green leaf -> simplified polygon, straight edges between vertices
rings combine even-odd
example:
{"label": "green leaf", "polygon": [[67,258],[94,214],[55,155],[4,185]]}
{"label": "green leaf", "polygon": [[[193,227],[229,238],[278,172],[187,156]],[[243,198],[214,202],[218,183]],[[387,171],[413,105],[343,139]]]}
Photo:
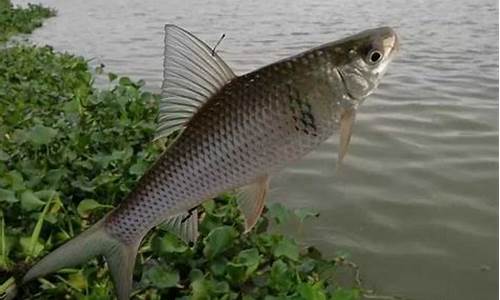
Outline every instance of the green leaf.
{"label": "green leaf", "polygon": [[133,83],[130,79],[129,77],[124,76],[119,79],[119,85],[127,86],[132,85],[133,85]]}
{"label": "green leaf", "polygon": [[[232,299],[227,297],[230,290],[230,288],[227,282],[221,282],[213,280],[210,280],[202,278],[195,281],[191,283],[192,293],[192,298],[190,299],[197,300],[220,299]],[[221,297],[217,295],[227,295],[226,297]]]}
{"label": "green leaf", "polygon": [[69,275],[68,277],[68,281],[72,287],[74,287],[80,290],[83,290],[87,288],[88,286],[87,278],[86,277],[83,273],[81,269],[80,271],[77,272]]}
{"label": "green leaf", "polygon": [[274,249],[273,253],[275,257],[286,257],[295,261],[299,260],[299,248],[295,241],[288,238],[282,238],[278,243]]}
{"label": "green leaf", "polygon": [[188,276],[192,283],[193,282],[203,278],[203,272],[199,269],[192,269],[189,274],[189,276]]}
{"label": "green leaf", "polygon": [[210,296],[209,291],[208,282],[205,278],[201,278],[200,279],[193,281],[191,285],[192,293],[192,299],[195,300],[206,300],[210,299],[209,294]]}
{"label": "green leaf", "polygon": [[155,237],[153,241],[153,247],[159,254],[174,253],[180,253],[185,252],[188,248],[186,244],[176,236],[168,231],[162,236]]}
{"label": "green leaf", "polygon": [[109,72],[108,74],[108,78],[110,82],[113,82],[117,77],[117,75],[113,73]]}
{"label": "green leaf", "polygon": [[14,203],[19,201],[16,197],[14,192],[10,190],[0,188],[0,202],[5,201],[3,202]]}
{"label": "green leaf", "polygon": [[143,161],[141,160],[131,166],[129,170],[130,174],[135,175],[140,175],[144,174],[145,171],[148,167],[149,165],[150,164],[145,161]]}
{"label": "green leaf", "polygon": [[222,257],[217,257],[216,259],[212,261],[209,268],[211,273],[215,276],[222,276],[226,273],[228,265],[228,261],[225,257],[221,256]]}
{"label": "green leaf", "polygon": [[8,161],[10,157],[8,153],[5,152],[0,149],[0,161]]}
{"label": "green leaf", "polygon": [[45,203],[32,192],[33,191],[27,190],[21,194],[21,206],[24,210],[28,211],[32,211],[37,209],[43,206]]}
{"label": "green leaf", "polygon": [[[31,236],[27,239],[29,239],[29,244],[23,246],[26,256],[31,257],[35,257],[39,255],[43,248],[43,244],[39,242],[40,231],[41,232],[45,217],[53,200],[60,201],[58,196],[55,192],[47,201],[41,214],[39,215]],[[39,248],[41,244],[41,249]]]}
{"label": "green leaf", "polygon": [[282,224],[289,220],[292,214],[290,210],[285,207],[280,203],[273,203],[269,205],[268,206],[268,213],[270,217],[275,219],[274,220],[278,223],[276,224]]}
{"label": "green leaf", "polygon": [[0,211],[0,268],[6,270],[10,264],[9,255],[14,243],[14,238],[11,238],[5,235],[5,223],[3,214]]}
{"label": "green leaf", "polygon": [[33,144],[38,145],[44,145],[48,144],[54,139],[58,132],[57,130],[50,127],[48,127],[41,125],[34,125],[36,126],[32,127],[29,133],[29,139]]}
{"label": "green leaf", "polygon": [[236,258],[234,263],[245,266],[255,268],[257,267],[260,261],[259,251],[255,248],[250,248],[252,249],[247,249],[240,252]]}
{"label": "green leaf", "polygon": [[36,257],[43,251],[44,247],[44,246],[40,240],[32,240],[32,237],[28,236],[29,237],[21,237],[19,241],[22,248],[23,253],[27,256],[30,257]]}
{"label": "green leaf", "polygon": [[296,285],[296,281],[294,275],[294,271],[290,270],[287,264],[281,260],[276,260],[273,264],[271,268],[269,280],[270,287],[282,293],[286,293],[290,290]]}
{"label": "green leaf", "polygon": [[26,188],[22,174],[18,171],[17,170],[13,170],[9,172],[8,171],[5,177],[10,183],[11,187],[14,191],[18,191],[23,190]]}
{"label": "green leaf", "polygon": [[322,291],[322,287],[318,284],[314,285],[308,284],[310,283],[300,283],[297,289],[300,295],[303,299],[312,300],[326,300],[326,296],[324,292]]}
{"label": "green leaf", "polygon": [[67,174],[67,170],[62,168],[57,168],[59,169],[53,169],[48,171],[44,179],[48,182],[50,186],[54,186],[57,185],[60,180]]}
{"label": "green leaf", "polygon": [[218,227],[212,230],[204,240],[204,244],[205,246],[203,250],[204,255],[210,259],[211,259],[218,255],[222,253],[232,245],[232,243],[237,236],[237,232],[233,227],[227,226],[221,226],[223,227]]}
{"label": "green leaf", "polygon": [[78,213],[81,217],[85,218],[86,217],[94,210],[101,208],[111,208],[114,206],[101,204],[96,201],[92,199],[85,199],[80,202],[77,208]]}
{"label": "green leaf", "polygon": [[258,268],[260,261],[259,251],[255,248],[250,248],[252,249],[247,249],[240,252],[231,263],[228,264],[228,269],[232,279],[237,282],[241,282],[247,280],[250,275]]}
{"label": "green leaf", "polygon": [[301,223],[303,223],[307,218],[318,217],[319,215],[319,213],[311,209],[307,208],[302,208],[294,210],[295,215],[296,215]]}
{"label": "green leaf", "polygon": [[178,286],[177,285],[180,278],[177,271],[166,267],[162,265],[156,265],[148,269],[143,274],[142,282],[147,285],[162,289],[167,288]]}
{"label": "green leaf", "polygon": [[259,266],[260,260],[259,251],[255,248],[250,248],[252,249],[247,249],[240,252],[233,260],[228,266],[229,268],[229,274],[232,275],[231,278],[241,282],[247,280],[250,275],[255,272]]}

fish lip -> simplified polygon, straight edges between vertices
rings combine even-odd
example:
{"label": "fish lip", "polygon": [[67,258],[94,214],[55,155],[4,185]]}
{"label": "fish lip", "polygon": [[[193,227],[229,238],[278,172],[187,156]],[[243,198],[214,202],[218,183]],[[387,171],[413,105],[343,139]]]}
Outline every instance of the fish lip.
{"label": "fish lip", "polygon": [[391,56],[399,52],[400,48],[400,40],[398,35],[391,27],[391,37],[395,38],[390,48],[389,55],[391,55]]}

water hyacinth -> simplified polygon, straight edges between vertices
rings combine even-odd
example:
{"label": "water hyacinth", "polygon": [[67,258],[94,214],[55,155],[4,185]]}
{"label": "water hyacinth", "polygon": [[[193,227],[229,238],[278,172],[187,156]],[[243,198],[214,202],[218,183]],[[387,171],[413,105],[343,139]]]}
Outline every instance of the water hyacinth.
{"label": "water hyacinth", "polygon": [[[152,139],[158,113],[158,96],[143,90],[144,83],[104,72],[103,65],[92,71],[85,59],[70,54],[56,52],[49,46],[17,45],[0,50],[0,296],[16,296],[22,299],[110,299],[114,292],[103,259],[95,259],[77,268],[66,269],[23,286],[16,284],[33,262],[86,228],[112,209],[165,148],[168,139],[153,143]],[[148,235],[140,249],[138,258],[141,262],[134,271],[135,299],[360,299],[365,290],[361,287],[356,266],[341,257],[324,258],[316,248],[303,246],[293,238],[268,229],[270,223],[278,226],[295,222],[300,224],[318,215],[310,209],[289,210],[280,204],[271,203],[253,231],[244,235],[244,220],[238,211],[234,194],[226,194],[203,203],[201,210],[200,236],[196,245],[188,245],[161,226]],[[41,18],[54,15],[54,11],[39,6],[29,6],[27,10],[15,9],[7,1],[0,1],[0,24],[10,24],[9,31],[0,32],[0,40],[18,32],[29,32],[40,23]],[[352,283],[340,285],[337,277],[345,272],[345,267],[356,275]],[[108,77],[109,88],[98,89],[93,86],[96,76]],[[30,22],[20,22],[23,18],[5,18],[21,12]]]}
{"label": "water hyacinth", "polygon": [[[108,90],[99,90],[93,87],[94,76],[83,58],[56,52],[49,47],[18,46],[3,50],[0,60],[0,132],[0,205],[2,209],[0,237],[0,283],[4,283],[0,292],[5,292],[14,286],[14,279],[22,275],[32,262],[85,228],[96,219],[104,215],[133,185],[164,148],[163,143],[151,143],[157,113],[156,96],[141,89],[143,83],[110,74],[109,79],[115,84]],[[336,267],[335,261],[321,258],[316,250],[308,250],[298,245],[292,238],[266,231],[268,222],[283,223],[295,213],[275,203],[258,225],[258,229],[247,236],[243,234],[243,220],[239,215],[234,196],[226,195],[204,204],[199,241],[195,246],[187,245],[172,234],[160,228],[148,236],[140,251],[144,267],[136,268],[134,276],[138,289],[134,297],[138,299],[176,298],[181,299],[208,299],[212,298],[233,299],[275,299],[284,298],[307,299],[355,299],[360,296],[360,287],[338,287],[330,278]],[[78,269],[67,269],[47,278],[17,289],[18,295],[24,299],[69,298],[98,299],[112,297],[112,287],[102,260],[94,260]],[[309,212],[297,211],[297,222],[307,216]]]}

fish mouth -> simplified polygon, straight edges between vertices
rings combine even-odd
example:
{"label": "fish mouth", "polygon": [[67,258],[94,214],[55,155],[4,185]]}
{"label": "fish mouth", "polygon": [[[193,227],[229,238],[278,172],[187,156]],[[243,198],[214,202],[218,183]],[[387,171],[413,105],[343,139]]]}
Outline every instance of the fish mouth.
{"label": "fish mouth", "polygon": [[392,28],[388,28],[389,32],[388,36],[383,39],[382,44],[384,51],[385,52],[389,53],[390,56],[399,52],[400,46],[399,38],[397,34]]}

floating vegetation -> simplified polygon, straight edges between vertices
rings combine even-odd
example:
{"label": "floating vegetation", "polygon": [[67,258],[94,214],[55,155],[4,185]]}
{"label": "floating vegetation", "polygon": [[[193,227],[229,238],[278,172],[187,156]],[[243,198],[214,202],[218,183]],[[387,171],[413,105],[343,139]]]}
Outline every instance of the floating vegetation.
{"label": "floating vegetation", "polygon": [[[0,51],[0,298],[16,296],[22,299],[110,299],[113,294],[113,287],[103,259],[98,257],[81,266],[63,270],[20,287],[16,284],[33,263],[58,246],[84,230],[119,203],[163,150],[168,141],[152,142],[158,111],[158,96],[143,90],[144,83],[104,72],[102,65],[92,72],[85,59],[69,54],[56,52],[49,46],[16,45]],[[200,237],[195,245],[188,245],[161,227],[151,231],[142,244],[134,273],[134,299],[332,299],[341,300],[360,299],[365,291],[361,286],[357,266],[342,257],[324,258],[317,249],[301,245],[291,237],[268,230],[269,224],[282,225],[293,221],[300,224],[318,215],[309,209],[291,211],[279,204],[271,204],[250,234],[243,234],[244,226],[233,194],[227,194],[205,202],[201,208]],[[41,19],[54,15],[54,11],[37,5],[30,5],[25,9],[13,8],[9,1],[0,0],[0,40],[5,40],[13,34],[29,32],[41,24]],[[95,76],[107,76],[110,86],[105,89],[94,88]],[[339,284],[338,276],[347,270],[352,274],[350,283]]]}
{"label": "floating vegetation", "polygon": [[26,34],[31,32],[36,28],[41,26],[44,19],[55,16],[56,12],[52,9],[44,7],[38,4],[28,4],[27,8],[15,7],[13,6],[10,0],[0,0],[0,42],[4,42],[10,37],[15,34],[22,33]]}

